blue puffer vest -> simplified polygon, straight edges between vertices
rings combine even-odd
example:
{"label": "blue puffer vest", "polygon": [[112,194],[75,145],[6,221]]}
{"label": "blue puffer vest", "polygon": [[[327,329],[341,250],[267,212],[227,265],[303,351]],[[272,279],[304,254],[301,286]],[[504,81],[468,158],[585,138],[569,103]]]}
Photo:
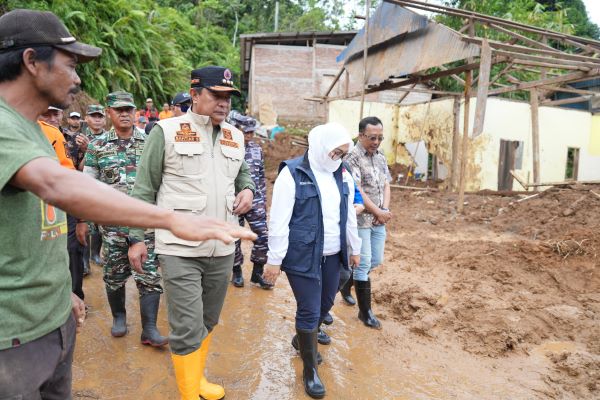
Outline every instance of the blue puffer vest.
{"label": "blue puffer vest", "polygon": [[[304,155],[294,159],[285,161],[280,164],[279,171],[287,166],[295,182],[295,201],[292,215],[289,225],[289,243],[286,255],[282,262],[281,270],[288,273],[310,278],[320,279],[320,268],[324,243],[324,234],[323,217],[320,199],[322,195],[308,160],[308,152]],[[348,184],[343,182],[343,166],[333,173],[340,193],[340,239],[342,268],[348,269],[348,253],[346,237],[347,209],[349,190]]]}

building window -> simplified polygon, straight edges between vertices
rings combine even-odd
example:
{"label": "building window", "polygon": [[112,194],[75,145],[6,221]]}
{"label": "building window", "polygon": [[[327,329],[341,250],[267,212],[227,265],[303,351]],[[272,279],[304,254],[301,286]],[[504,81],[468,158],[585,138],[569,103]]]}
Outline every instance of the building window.
{"label": "building window", "polygon": [[568,147],[565,177],[566,180],[578,180],[578,174],[579,154],[580,148],[572,148]]}

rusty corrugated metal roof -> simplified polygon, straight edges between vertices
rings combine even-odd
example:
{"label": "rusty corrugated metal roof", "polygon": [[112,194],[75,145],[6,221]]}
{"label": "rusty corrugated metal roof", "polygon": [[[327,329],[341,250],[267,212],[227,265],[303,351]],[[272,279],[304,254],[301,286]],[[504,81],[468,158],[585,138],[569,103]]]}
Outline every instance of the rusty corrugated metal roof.
{"label": "rusty corrugated metal roof", "polygon": [[[369,47],[367,65],[367,83],[371,85],[378,84],[389,79],[401,77],[455,61],[478,56],[480,52],[480,46],[467,43],[461,40],[462,35],[448,27],[429,20],[423,16],[400,6],[383,2],[369,21]],[[338,57],[338,61],[343,60],[350,75],[356,77],[362,76],[363,64],[362,56],[364,48],[364,30],[360,30],[344,52]]]}

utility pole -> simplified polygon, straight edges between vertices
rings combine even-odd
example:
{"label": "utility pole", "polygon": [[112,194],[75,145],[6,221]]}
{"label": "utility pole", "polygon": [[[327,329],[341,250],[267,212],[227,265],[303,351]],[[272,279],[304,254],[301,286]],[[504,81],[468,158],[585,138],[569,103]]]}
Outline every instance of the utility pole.
{"label": "utility pole", "polygon": [[276,32],[278,31],[279,17],[279,1],[276,1],[275,6],[275,17],[274,28],[274,32]]}

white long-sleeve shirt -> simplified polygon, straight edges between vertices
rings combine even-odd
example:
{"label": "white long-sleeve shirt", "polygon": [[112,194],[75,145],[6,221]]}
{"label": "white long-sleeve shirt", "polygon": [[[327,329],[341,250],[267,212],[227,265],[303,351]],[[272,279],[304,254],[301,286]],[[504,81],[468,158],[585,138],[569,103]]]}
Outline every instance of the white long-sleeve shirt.
{"label": "white long-sleeve shirt", "polygon": [[[272,265],[281,265],[288,249],[289,224],[291,219],[295,202],[295,182],[289,170],[286,166],[280,173],[275,182],[270,212],[269,231],[269,240],[268,263]],[[340,194],[333,174],[315,169],[313,170],[321,196],[320,200],[323,213],[324,237],[323,256],[334,254],[340,252]],[[346,225],[346,238],[352,255],[359,255],[361,248],[361,240],[358,234],[356,213],[353,206],[354,192],[354,182],[349,172],[343,172],[343,182],[347,183],[349,189],[348,202],[348,213]]]}

